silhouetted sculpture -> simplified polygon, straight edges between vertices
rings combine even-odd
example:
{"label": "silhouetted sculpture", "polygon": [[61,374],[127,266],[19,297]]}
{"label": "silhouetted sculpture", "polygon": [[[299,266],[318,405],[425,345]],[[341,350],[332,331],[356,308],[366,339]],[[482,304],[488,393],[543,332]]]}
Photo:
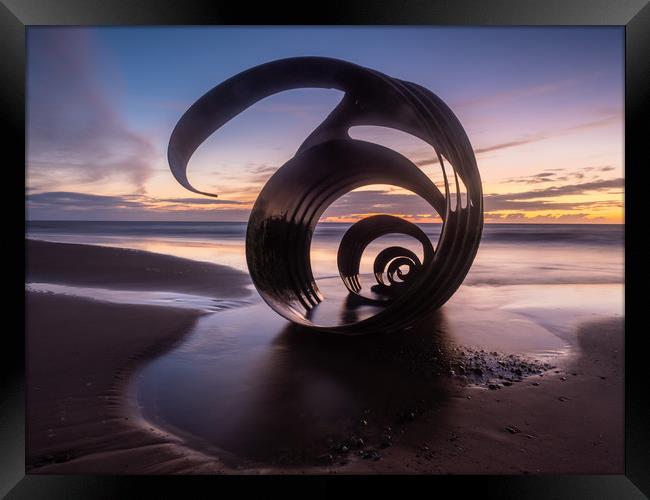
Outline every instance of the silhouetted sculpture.
{"label": "silhouetted sculpture", "polygon": [[[446,302],[460,285],[469,270],[478,248],[483,224],[483,206],[481,182],[472,147],[460,122],[442,100],[425,88],[345,61],[318,57],[301,57],[274,61],[246,70],[215,87],[193,104],[180,119],[170,138],[168,158],[173,175],[186,189],[210,196],[217,196],[197,190],[187,180],[186,169],[190,157],[202,142],[228,121],[256,102],[275,93],[296,88],[335,88],[345,93],[343,99],[324,121],[306,138],[293,158],[277,170],[262,189],[251,212],[246,235],[246,257],[252,280],[263,299],[277,312],[292,322],[325,330],[354,334],[398,330],[411,325]],[[365,299],[385,306],[377,315],[358,321],[333,327],[314,324],[310,319],[310,311],[324,299],[313,277],[310,261],[311,238],[318,220],[328,206],[342,195],[356,188],[373,184],[391,184],[410,190],[428,202],[442,218],[443,226],[435,249],[422,230],[408,221],[387,215],[369,217],[354,224],[343,237],[338,254],[340,276],[351,294],[360,294],[359,265],[363,251],[372,240],[389,233],[402,233],[418,239],[423,245],[423,262],[407,248],[391,247],[380,252],[373,265],[377,283],[372,289],[376,296]],[[394,128],[418,137],[432,146],[442,171],[445,188],[444,193],[409,159],[384,146],[349,138],[348,129],[359,124]],[[450,168],[455,194],[451,194],[447,164]]]}

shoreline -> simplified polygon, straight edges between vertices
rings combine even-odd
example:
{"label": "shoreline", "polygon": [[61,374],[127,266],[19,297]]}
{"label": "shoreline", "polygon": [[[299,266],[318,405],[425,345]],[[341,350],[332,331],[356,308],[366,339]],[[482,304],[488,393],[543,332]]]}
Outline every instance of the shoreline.
{"label": "shoreline", "polygon": [[[175,473],[190,468],[219,468],[218,460],[186,447],[178,438],[155,429],[137,414],[137,404],[128,391],[133,375],[142,364],[171,349],[189,332],[201,313],[153,306],[111,304],[90,299],[28,291],[26,301],[31,310],[43,317],[47,316],[48,327],[39,324],[39,318],[28,321],[28,342],[27,439],[27,469],[29,473],[83,474],[132,474]],[[92,316],[93,342],[103,344],[101,349],[83,348],[84,362],[71,363],[72,368],[64,369],[71,346],[65,344],[65,339],[47,339],[43,335],[70,321],[81,322],[82,326],[76,329],[69,325],[66,334],[77,344],[82,341],[86,316]],[[140,334],[140,338],[132,339],[129,346],[125,341],[118,348],[111,338],[104,338],[117,326],[123,333]],[[36,342],[41,350],[45,344],[48,348],[47,360],[37,357],[33,348]],[[143,324],[153,327],[154,335],[144,333]],[[51,376],[52,366],[59,368],[56,378]],[[101,322],[109,322],[112,326],[102,328]]]}
{"label": "shoreline", "polygon": [[71,243],[57,243],[31,239],[26,239],[26,283],[35,282],[58,284],[86,287],[98,287],[119,290],[148,291],[162,291],[186,293],[215,298],[240,298],[250,294],[249,288],[250,280],[247,274],[227,266],[175,257],[168,255],[138,250]]}
{"label": "shoreline", "polygon": [[[285,474],[444,473],[621,473],[623,464],[622,414],[622,344],[622,318],[580,322],[575,353],[561,360],[560,366],[549,371],[542,365],[531,364],[522,381],[490,391],[487,380],[480,379],[481,388],[445,375],[439,381],[448,395],[441,405],[425,409],[406,423],[393,424],[393,442],[380,450],[374,442],[359,450],[350,446],[345,452],[325,450],[325,463],[274,464],[261,462],[232,467],[214,450],[202,451],[181,436],[164,430],[142,416],[134,389],[138,371],[186,341],[201,319],[211,315],[193,309],[105,302],[77,296],[28,291],[28,337],[30,357],[28,397],[45,405],[44,409],[28,403],[29,416],[28,469],[30,473],[161,474],[172,473]],[[102,253],[110,253],[109,266],[121,268],[127,260],[130,274],[123,271],[117,283],[107,282],[107,273],[101,270],[84,278],[84,285],[120,289],[125,283],[137,290],[157,290],[161,273],[148,283],[142,271],[152,267],[151,261],[170,263],[170,272],[197,265],[196,271],[210,276],[210,288],[203,282],[191,289],[191,279],[182,283],[185,292],[209,293],[224,298],[250,293],[244,273],[222,266],[176,258],[169,262],[164,255],[103,247]],[[301,332],[280,335],[273,343],[301,362],[327,365],[322,356],[338,352],[339,346],[318,354],[323,346],[340,344],[340,339],[311,340]],[[419,345],[412,334],[406,344],[396,336],[384,342],[387,358],[369,362],[370,369],[383,370],[386,359],[396,374],[413,360],[399,360],[391,351],[394,347]],[[83,272],[69,276],[70,268],[79,260],[64,258],[62,267],[43,273],[43,266],[27,268],[32,278],[55,277],[59,283],[74,283]],[[51,256],[87,253],[86,262],[92,262],[97,255],[92,245],[46,243],[51,268]],[[486,357],[489,375],[511,377],[496,365],[508,357]],[[42,402],[41,392],[36,400],[32,382],[55,384]],[[580,408],[596,408],[607,425],[602,429],[592,415],[581,415]],[[32,354],[45,350],[39,374],[35,375]],[[443,368],[442,362],[417,359],[421,369]],[[111,381],[79,380],[96,369]],[[553,420],[563,416],[571,427],[566,431],[553,427]],[[571,454],[580,449],[577,458],[559,464],[555,454]],[[445,362],[468,365],[468,358],[449,356]],[[43,257],[45,246],[31,253],[31,262]],[[457,344],[470,357],[479,352]],[[65,409],[66,421],[56,421]],[[178,282],[167,285],[179,292]]]}
{"label": "shoreline", "polygon": [[[221,471],[220,460],[187,447],[180,438],[158,430],[141,417],[129,388],[138,369],[148,361],[174,348],[192,329],[197,320],[206,313],[198,309],[178,308],[168,305],[123,304],[68,294],[26,290],[27,317],[26,340],[28,353],[27,420],[27,470],[31,473],[126,473],[130,474],[173,473],[203,471],[213,473]],[[28,239],[26,284],[37,281],[119,290],[188,292],[215,298],[245,297],[250,294],[248,276],[232,268],[142,251],[89,245],[45,242]]]}

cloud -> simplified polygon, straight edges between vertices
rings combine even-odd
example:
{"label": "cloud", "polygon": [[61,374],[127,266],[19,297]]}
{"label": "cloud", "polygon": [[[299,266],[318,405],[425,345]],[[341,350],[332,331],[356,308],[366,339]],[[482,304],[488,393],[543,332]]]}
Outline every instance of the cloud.
{"label": "cloud", "polygon": [[619,112],[615,114],[587,122],[568,127],[561,128],[550,131],[533,134],[520,139],[497,144],[490,146],[474,149],[476,155],[519,146],[541,141],[554,137],[560,136],[570,132],[593,129],[609,125],[615,123],[622,123],[622,116]]}
{"label": "cloud", "polygon": [[556,186],[540,189],[516,193],[496,194],[489,194],[484,196],[484,203],[485,211],[510,210],[542,210],[546,209],[563,210],[599,206],[621,206],[623,202],[613,201],[556,202],[548,198],[570,195],[580,195],[596,191],[603,191],[613,188],[621,188],[625,181],[621,178],[603,180],[560,186]]}
{"label": "cloud", "polygon": [[275,171],[277,171],[280,165],[270,165],[266,163],[258,164],[252,164],[252,162],[249,166],[248,171],[250,175],[246,176],[246,179],[252,188],[259,187],[268,180]]}
{"label": "cloud", "polygon": [[579,84],[579,79],[572,78],[553,82],[530,86],[518,89],[511,89],[491,95],[458,103],[453,107],[464,108],[471,108],[475,109],[481,107],[495,106],[510,101],[525,97],[555,92]]}
{"label": "cloud", "polygon": [[[95,195],[83,193],[62,191],[27,193],[28,218],[34,220],[44,219],[153,220],[175,220],[242,221],[248,218],[251,206],[244,202],[223,199],[191,198],[157,198],[141,194],[117,195]],[[622,186],[624,180],[620,178],[526,191],[521,193],[489,194],[484,196],[486,221],[503,222],[565,221],[596,220],[591,212],[595,209],[617,208],[622,206],[622,200],[598,200],[571,202],[559,202],[552,199],[558,196],[583,194],[591,192],[605,192]],[[375,213],[388,213],[419,220],[426,219],[439,220],[436,211],[417,195],[404,193],[394,193],[387,190],[352,191],[340,198],[324,212],[323,217],[331,221],[357,219]],[[568,210],[577,211],[562,218],[556,214],[530,217],[527,212],[542,210]],[[507,210],[517,211],[509,214],[494,213]]]}
{"label": "cloud", "polygon": [[115,195],[96,195],[76,192],[58,191],[30,193],[26,196],[28,217],[33,220],[70,219],[138,220],[142,219],[153,220],[193,220],[241,220],[247,218],[250,210],[244,207],[240,208],[232,207],[246,204],[238,201],[202,198],[165,198],[161,199],[141,194]]}
{"label": "cloud", "polygon": [[[570,195],[580,195],[592,192],[606,192],[613,187],[621,187],[624,179],[605,180],[552,187],[518,193],[484,195],[485,221],[505,222],[530,221],[547,222],[592,221],[601,220],[592,213],[593,209],[614,208],[622,207],[622,200],[596,200],[564,202],[555,200],[556,197]],[[361,218],[374,213],[389,213],[415,219],[432,218],[437,220],[437,212],[418,196],[413,194],[394,194],[385,190],[352,191],[343,196],[327,209],[323,216],[331,221]],[[575,213],[558,215],[553,213],[541,216],[537,215],[531,217],[528,212],[541,210],[561,211],[575,211]],[[518,212],[507,214],[493,213],[508,210],[515,210]]]}
{"label": "cloud", "polygon": [[601,167],[586,167],[581,170],[588,171],[594,171],[605,172],[615,170],[615,168],[611,166],[605,166]]}
{"label": "cloud", "polygon": [[572,172],[568,172],[564,169],[546,169],[542,172],[526,176],[512,177],[506,179],[501,182],[506,183],[529,184],[537,184],[549,182],[566,181],[570,179],[581,180],[589,176],[591,181],[599,180],[599,176],[592,174],[595,172],[608,172],[616,169],[611,166],[605,166],[603,167],[584,167]]}
{"label": "cloud", "polygon": [[[551,138],[563,135],[570,132],[593,129],[616,123],[622,123],[622,116],[619,112],[603,118],[556,130],[534,134],[518,139],[491,145],[474,149],[474,154],[477,156],[487,153],[521,146],[545,140]],[[413,160],[414,164],[420,167],[431,166],[440,163],[436,156]]]}
{"label": "cloud", "polygon": [[399,214],[415,218],[422,218],[426,215],[435,216],[436,212],[426,201],[414,194],[392,194],[385,190],[368,190],[366,191],[353,191],[342,196],[325,211],[322,217],[333,218],[351,218],[360,217],[364,214],[375,213],[384,213]]}
{"label": "cloud", "polygon": [[156,201],[168,203],[172,203],[184,205],[214,205],[219,204],[236,205],[240,205],[245,204],[244,202],[217,198],[164,198],[162,199],[156,199]]}
{"label": "cloud", "polygon": [[577,213],[556,215],[552,214],[538,215],[531,217],[519,212],[520,213],[500,214],[485,213],[485,223],[554,223],[584,223],[605,222],[607,219],[603,217],[594,216],[588,213]]}
{"label": "cloud", "polygon": [[56,207],[63,207],[67,209],[80,210],[99,208],[143,208],[147,205],[140,201],[135,200],[133,196],[118,196],[96,195],[73,192],[58,191],[56,192],[44,192],[27,195],[27,204],[28,208],[41,208],[50,209]]}
{"label": "cloud", "polygon": [[155,158],[155,148],[147,137],[132,130],[117,111],[106,90],[112,81],[101,82],[93,56],[91,35],[84,29],[59,29],[37,28],[30,31],[28,40],[27,165],[28,182],[34,186],[45,186],[49,189],[71,183],[91,183],[115,177],[123,178],[130,182],[136,190],[143,192],[145,183],[153,171],[152,163]]}
{"label": "cloud", "polygon": [[538,136],[532,136],[524,139],[502,143],[497,144],[490,146],[482,148],[475,149],[474,151],[476,155],[480,154],[514,147],[527,144],[541,140],[546,137],[540,135]]}
{"label": "cloud", "polygon": [[561,186],[556,186],[509,195],[497,195],[500,196],[515,196],[519,199],[526,199],[575,194],[582,194],[588,191],[595,191],[610,188],[617,188],[624,185],[624,178],[617,178],[615,179],[603,180],[576,184],[572,184]]}

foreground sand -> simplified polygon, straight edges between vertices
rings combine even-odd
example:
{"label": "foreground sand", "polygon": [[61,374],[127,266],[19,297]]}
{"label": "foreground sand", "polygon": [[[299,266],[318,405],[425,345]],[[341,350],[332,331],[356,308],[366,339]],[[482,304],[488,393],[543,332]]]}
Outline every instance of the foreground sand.
{"label": "foreground sand", "polygon": [[161,307],[109,304],[81,298],[40,293],[27,293],[28,320],[27,325],[27,467],[29,472],[130,474],[135,473],[167,473],[218,468],[218,460],[182,448],[173,437],[146,426],[133,410],[134,403],[128,395],[127,382],[134,368],[143,360],[172,346],[194,323],[198,313]]}
{"label": "foreground sand", "polygon": [[[155,430],[139,418],[136,403],[128,391],[128,381],[135,368],[145,360],[170,348],[190,329],[201,313],[197,311],[155,306],[114,304],[85,298],[40,292],[27,292],[26,297],[27,320],[26,337],[27,361],[27,468],[29,472],[56,473],[109,473],[113,474],[214,472],[221,470],[218,459],[191,451],[173,436]],[[239,297],[248,295],[248,278],[245,274],[227,267],[139,251],[27,240],[27,281],[133,290],[165,290],[219,297]]]}
{"label": "foreground sand", "polygon": [[624,420],[623,319],[614,319],[581,325],[578,334],[581,352],[578,356],[543,374],[526,378],[521,383],[495,391],[478,388],[459,389],[447,407],[438,411],[445,414],[445,425],[441,425],[436,412],[426,414],[410,425],[398,446],[386,450],[380,462],[360,463],[345,472],[356,471],[459,474],[618,474],[624,472]]}
{"label": "foreground sand", "polygon": [[[129,391],[129,378],[143,361],[173,347],[199,318],[199,312],[152,306],[139,306],[108,303],[75,297],[31,292],[27,294],[28,404],[28,470],[40,473],[111,473],[116,474],[167,473],[425,473],[621,473],[623,469],[623,319],[583,323],[578,332],[579,354],[561,361],[554,369],[528,377],[521,382],[495,390],[458,384],[453,378],[446,379],[444,404],[418,412],[413,418],[392,426],[392,446],[380,449],[379,460],[361,458],[355,448],[342,453],[333,450],[322,465],[260,466],[234,469],[225,465],[216,455],[190,450],[180,438],[154,428],[140,418],[137,406]],[[91,280],[95,286],[125,288],[124,283],[136,284],[140,289],[160,289],[139,272],[123,272],[123,261],[132,266],[134,252],[100,248],[120,280],[119,286],[110,281],[110,274],[101,270],[75,274],[72,264],[49,261],[48,267],[35,266],[39,244],[31,257],[32,276],[67,283]],[[198,263],[215,283],[207,284],[215,296],[228,297],[248,293],[236,284],[246,282],[246,276],[221,266]],[[393,347],[407,345],[393,338],[386,340],[384,358],[367,361],[368,369],[395,369],[398,376],[403,367],[413,368],[412,360],[398,361]],[[82,245],[47,244],[45,255],[65,258],[69,249],[80,260],[96,249]],[[278,340],[281,346],[309,356],[310,347],[300,347],[310,338],[298,330]],[[159,256],[136,251],[139,266],[149,269]],[[414,368],[430,369],[430,361],[416,358]],[[181,269],[196,264],[173,259]],[[182,290],[197,293],[189,279]],[[317,343],[316,361],[323,344]],[[418,344],[412,344],[419,356]]]}

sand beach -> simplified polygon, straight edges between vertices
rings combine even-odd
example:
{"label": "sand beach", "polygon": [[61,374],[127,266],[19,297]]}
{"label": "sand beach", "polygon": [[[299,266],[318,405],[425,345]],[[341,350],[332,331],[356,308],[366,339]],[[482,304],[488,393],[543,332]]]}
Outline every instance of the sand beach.
{"label": "sand beach", "polygon": [[616,283],[465,285],[443,309],[405,333],[351,338],[308,331],[283,321],[258,298],[245,272],[217,264],[116,247],[27,240],[27,404],[28,472],[35,473],[115,474],[220,473],[358,474],[375,473],[402,474],[614,474],[623,471],[623,359],[622,285]]}

